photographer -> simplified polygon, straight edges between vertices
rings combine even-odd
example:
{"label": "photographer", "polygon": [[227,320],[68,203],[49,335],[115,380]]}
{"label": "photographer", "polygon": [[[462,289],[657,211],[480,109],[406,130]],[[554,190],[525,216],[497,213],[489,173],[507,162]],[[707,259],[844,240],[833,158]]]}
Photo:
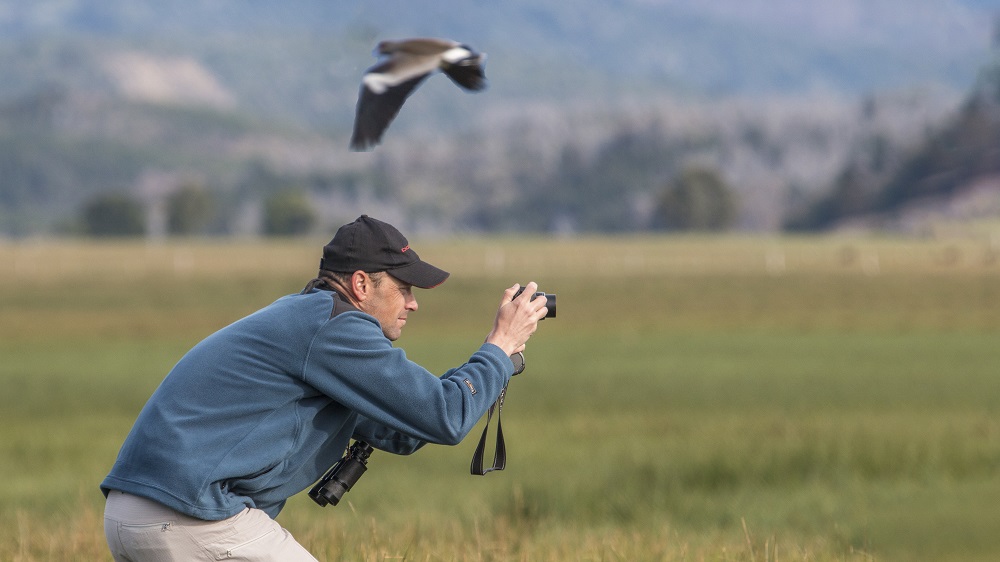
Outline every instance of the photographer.
{"label": "photographer", "polygon": [[393,346],[409,316],[419,308],[411,287],[431,288],[443,283],[449,274],[423,261],[394,226],[365,216],[340,228],[323,252],[320,273],[300,294],[289,295],[205,338],[180,359],[142,409],[101,489],[106,496],[105,531],[115,561],[166,560],[316,560],[274,520],[289,497],[309,487],[340,458],[352,437],[390,453],[410,454],[426,443],[458,444],[495,401],[515,368],[509,357],[521,350],[546,313],[545,298],[530,298],[537,286],[530,282],[524,295],[513,298],[519,286],[507,288],[484,344],[463,364],[438,377],[407,359],[404,351]]}

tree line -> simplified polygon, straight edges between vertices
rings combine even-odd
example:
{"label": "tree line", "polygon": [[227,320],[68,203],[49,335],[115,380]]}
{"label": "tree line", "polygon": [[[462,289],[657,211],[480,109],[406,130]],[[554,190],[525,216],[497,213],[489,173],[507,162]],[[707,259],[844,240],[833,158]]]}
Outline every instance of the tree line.
{"label": "tree line", "polygon": [[[77,220],[65,228],[65,233],[101,237],[139,237],[151,235],[151,211],[148,204],[128,192],[113,192],[96,195],[84,205]],[[225,234],[225,230],[218,227],[220,201],[206,187],[196,184],[185,184],[164,199],[162,232],[156,234],[183,237]],[[261,233],[268,236],[292,236],[308,233],[316,226],[318,215],[303,190],[286,189],[275,193],[265,199],[262,208]]]}
{"label": "tree line", "polygon": [[[42,92],[0,106],[0,234],[14,236],[43,232],[104,236],[294,235],[324,228],[357,212],[391,213],[414,225],[449,232],[601,232],[826,229],[854,216],[894,211],[916,196],[947,196],[978,176],[999,171],[995,147],[1000,145],[1000,70],[986,68],[973,93],[945,125],[919,118],[924,100],[870,97],[857,106],[717,103],[691,104],[655,102],[632,113],[616,109],[601,113],[590,107],[574,113],[549,106],[504,120],[488,114],[464,131],[446,136],[399,131],[385,145],[352,166],[340,165],[338,152],[331,150],[332,167],[296,167],[264,158],[239,156],[237,148],[256,138],[274,138],[274,130],[235,116],[106,103],[126,118],[130,127],[114,129],[115,117],[80,116],[73,94]],[[140,184],[150,169],[168,177],[168,184],[149,191]],[[314,141],[289,137],[286,154]],[[115,137],[115,131],[139,129],[145,137]],[[339,147],[339,139],[327,137],[323,141]]]}
{"label": "tree line", "polygon": [[[225,203],[205,186],[188,182],[166,196],[160,205],[158,220],[152,217],[156,214],[149,203],[125,191],[97,194],[87,201],[76,218],[63,226],[62,233],[100,237],[139,237],[157,235],[183,237],[231,234],[220,209]],[[736,216],[737,200],[732,188],[713,169],[692,167],[664,185],[655,206],[652,218],[653,229],[668,231],[722,231],[732,227]],[[260,210],[259,233],[266,236],[293,236],[306,234],[319,227],[320,215],[306,188],[286,188],[275,191],[264,199]],[[624,225],[610,224],[613,217],[609,212],[603,225],[607,231],[627,230]],[[534,220],[550,223],[550,217],[542,218],[541,213]],[[154,223],[158,224],[157,232],[152,232]]]}

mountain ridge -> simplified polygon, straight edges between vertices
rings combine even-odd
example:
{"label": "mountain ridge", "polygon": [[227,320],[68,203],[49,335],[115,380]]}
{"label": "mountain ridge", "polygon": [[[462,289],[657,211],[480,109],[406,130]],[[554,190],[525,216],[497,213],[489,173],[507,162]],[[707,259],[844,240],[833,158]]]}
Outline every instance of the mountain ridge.
{"label": "mountain ridge", "polygon": [[[973,82],[975,70],[989,53],[994,13],[985,3],[972,0],[846,0],[836,3],[784,0],[671,0],[621,0],[612,3],[580,0],[569,11],[562,2],[516,0],[499,7],[490,3],[441,0],[416,5],[398,1],[378,4],[293,0],[280,4],[258,0],[221,0],[189,3],[183,12],[150,0],[67,0],[57,5],[1,0],[0,5],[0,33],[14,41],[77,37],[153,44],[179,54],[224,38],[249,44],[257,37],[286,54],[291,65],[299,58],[310,58],[307,45],[295,43],[295,36],[343,37],[345,47],[371,49],[376,39],[397,36],[437,35],[457,38],[491,54],[491,65],[521,67],[530,73],[532,60],[592,69],[611,78],[668,87],[676,86],[704,94],[774,93],[822,88],[854,94],[934,81],[963,89]],[[332,45],[318,42],[317,50]]]}
{"label": "mountain ridge", "polygon": [[[374,195],[391,198],[392,212],[422,216],[433,228],[473,225],[490,214],[509,219],[511,205],[541,185],[568,180],[555,169],[566,154],[596,155],[622,141],[650,140],[669,150],[619,205],[621,213],[647,216],[657,185],[692,161],[709,161],[742,192],[748,228],[769,229],[779,223],[787,191],[822,189],[823,178],[795,170],[835,170],[864,125],[864,117],[851,107],[888,91],[912,91],[925,100],[916,105],[938,117],[964,94],[990,56],[991,6],[972,0],[845,0],[816,15],[816,3],[785,0],[621,0],[613,3],[582,0],[569,11],[562,2],[514,0],[501,9],[489,2],[388,2],[378,14],[370,4],[293,0],[281,5],[261,0],[194,1],[185,12],[148,0],[65,0],[57,4],[0,2],[0,114],[0,168],[0,233],[21,234],[57,229],[88,198],[107,191],[143,191],[149,176],[163,184],[195,178],[230,198],[261,198],[269,190],[298,184],[320,197],[342,192],[362,202]],[[488,53],[489,92],[472,96],[459,92],[446,80],[431,80],[410,99],[390,131],[386,145],[364,158],[345,150],[361,72],[376,61],[370,52],[377,39],[406,35],[448,36],[465,41]],[[796,148],[779,136],[790,118],[806,144]],[[807,107],[774,113],[786,100],[807,100]],[[452,156],[463,147],[478,146],[469,162]],[[751,108],[729,115],[729,99]]]}

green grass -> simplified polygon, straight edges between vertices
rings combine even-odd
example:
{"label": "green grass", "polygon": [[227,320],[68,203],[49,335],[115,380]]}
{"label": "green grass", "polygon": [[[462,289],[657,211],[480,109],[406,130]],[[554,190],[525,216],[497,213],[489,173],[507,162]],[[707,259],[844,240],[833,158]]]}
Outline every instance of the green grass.
{"label": "green grass", "polygon": [[[375,454],[367,474],[340,507],[320,509],[300,494],[278,519],[323,560],[995,560],[1000,552],[1000,394],[995,383],[1000,356],[1000,269],[983,244],[844,239],[642,239],[438,241],[419,245],[422,256],[454,272],[444,287],[418,293],[419,307],[400,342],[411,358],[439,373],[465,359],[486,336],[502,288],[516,281],[539,280],[542,290],[559,294],[559,317],[544,321],[526,350],[528,369],[511,383],[503,416],[508,445],[508,470],[482,478],[467,475],[474,438],[456,447],[428,447],[409,457]],[[0,560],[106,559],[100,527],[101,497],[97,489],[141,405],[179,356],[206,334],[302,286],[316,265],[312,244],[286,243],[0,245],[0,414],[0,530]]]}

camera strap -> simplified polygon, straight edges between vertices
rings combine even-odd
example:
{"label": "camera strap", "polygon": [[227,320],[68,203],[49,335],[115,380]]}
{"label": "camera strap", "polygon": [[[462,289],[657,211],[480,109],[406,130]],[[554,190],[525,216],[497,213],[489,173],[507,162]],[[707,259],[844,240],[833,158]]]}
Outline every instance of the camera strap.
{"label": "camera strap", "polygon": [[[481,476],[493,471],[504,470],[506,462],[506,449],[502,429],[501,414],[507,388],[506,384],[501,391],[497,400],[489,409],[486,423],[479,442],[471,462],[471,474]],[[494,409],[496,411],[497,423],[497,431],[493,465],[492,467],[484,469],[483,462],[487,440],[487,436],[490,422],[494,413]]]}

